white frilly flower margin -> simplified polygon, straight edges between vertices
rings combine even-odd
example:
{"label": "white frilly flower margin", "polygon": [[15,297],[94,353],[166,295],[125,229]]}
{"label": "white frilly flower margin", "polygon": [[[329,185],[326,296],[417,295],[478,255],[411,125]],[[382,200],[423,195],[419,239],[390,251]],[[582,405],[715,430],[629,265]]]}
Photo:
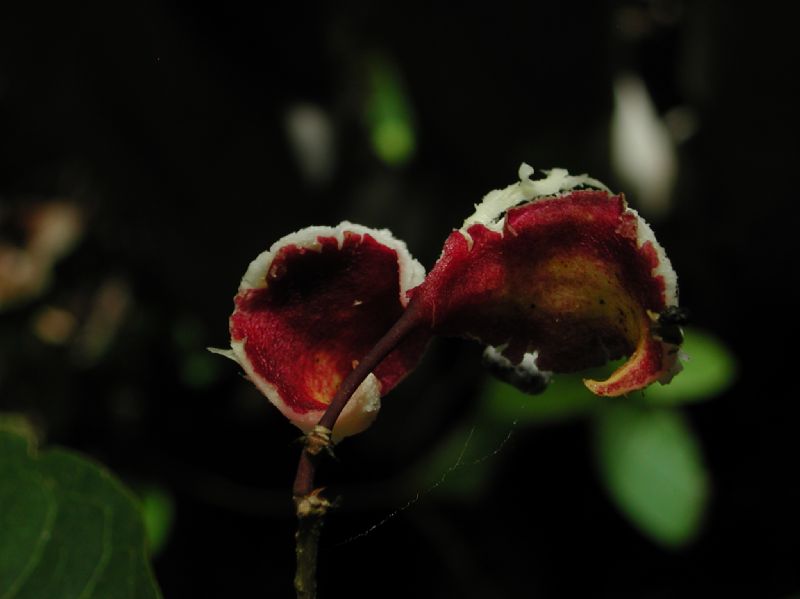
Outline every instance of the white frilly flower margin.
{"label": "white frilly flower margin", "polygon": [[[337,238],[339,249],[343,246],[345,234],[369,235],[379,243],[395,251],[397,256],[399,277],[399,299],[403,307],[408,305],[407,292],[422,283],[425,277],[425,269],[410,253],[405,243],[394,237],[388,229],[375,229],[344,221],[335,227],[311,226],[285,236],[278,240],[267,250],[258,255],[249,265],[239,285],[239,293],[252,289],[262,289],[268,286],[272,264],[279,251],[288,245],[319,252],[322,247],[319,238]],[[305,433],[312,430],[324,413],[324,410],[313,410],[302,413],[296,412],[282,397],[279,391],[272,383],[256,373],[245,351],[246,339],[238,340],[231,339],[231,349],[207,348],[211,352],[228,358],[238,363],[249,379],[281,412],[288,419]],[[369,374],[348,402],[338,419],[333,431],[334,442],[361,432],[370,426],[377,416],[381,405],[381,383],[374,374]]]}

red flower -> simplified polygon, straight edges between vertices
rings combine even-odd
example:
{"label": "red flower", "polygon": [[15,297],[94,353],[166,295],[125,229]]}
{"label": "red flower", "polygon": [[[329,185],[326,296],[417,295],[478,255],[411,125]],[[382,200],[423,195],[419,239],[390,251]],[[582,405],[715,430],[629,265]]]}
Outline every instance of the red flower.
{"label": "red flower", "polygon": [[[518,183],[489,193],[461,229],[453,232],[445,242],[444,252],[426,279],[422,268],[390,234],[343,222],[336,228],[312,227],[281,239],[252,263],[242,281],[230,322],[232,350],[225,353],[236,360],[262,392],[293,422],[307,432],[317,423],[342,382],[363,357],[363,374],[352,374],[352,388],[361,383],[336,422],[336,438],[360,432],[373,421],[383,396],[415,366],[431,333],[472,338],[494,347],[489,353],[515,370],[575,371],[625,356],[629,359],[605,381],[585,380],[587,387],[598,395],[618,396],[658,381],[668,382],[679,369],[680,329],[663,315],[674,314],[677,304],[676,275],[648,225],[628,207],[622,195],[613,195],[598,181],[554,168],[543,180],[530,180],[534,170],[523,164]],[[404,322],[384,339],[381,351],[369,352],[402,315]],[[362,382],[372,364],[378,364]]]}
{"label": "red flower", "polygon": [[[407,303],[406,292],[424,279],[424,268],[408,254],[404,243],[393,238],[390,233],[344,222],[336,227],[310,227],[280,239],[251,263],[241,282],[230,321],[231,350],[222,352],[239,363],[252,381],[287,418],[306,432],[313,428],[324,412],[341,381],[401,314]],[[429,336],[425,331],[408,339],[389,355],[361,385],[338,420],[333,434],[339,438],[360,432],[370,425],[380,408],[380,397],[389,391],[416,365]]]}
{"label": "red flower", "polygon": [[521,364],[526,354],[534,354],[536,367],[544,371],[567,372],[599,365],[626,355],[631,357],[607,381],[586,381],[587,387],[598,395],[618,396],[658,381],[667,382],[681,368],[676,356],[680,340],[661,333],[658,316],[678,304],[675,272],[646,222],[627,206],[622,195],[611,195],[602,184],[586,176],[573,177],[559,168],[549,172],[546,179],[531,181],[533,170],[525,164],[520,170],[520,182],[488,194],[472,216],[446,240],[442,256],[421,286],[412,291],[414,301],[423,305],[428,325],[434,333],[475,338],[499,349],[514,364]]}

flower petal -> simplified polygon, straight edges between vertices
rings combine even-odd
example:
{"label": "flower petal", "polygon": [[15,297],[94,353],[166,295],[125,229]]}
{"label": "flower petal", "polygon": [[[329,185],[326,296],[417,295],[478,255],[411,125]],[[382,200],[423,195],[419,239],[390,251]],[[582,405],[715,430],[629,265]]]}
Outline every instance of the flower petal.
{"label": "flower petal", "polygon": [[675,271],[647,225],[620,195],[611,195],[600,183],[584,176],[574,177],[557,168],[545,179],[531,182],[532,169],[525,164],[520,170],[521,182],[489,194],[462,230],[450,234],[442,255],[422,286],[412,292],[428,313],[431,326],[435,333],[475,338],[490,345],[503,347],[503,354],[518,365],[526,354],[537,352],[536,366],[544,371],[567,372],[599,365],[628,354],[630,359],[605,382],[586,381],[587,386],[598,395],[616,396],[645,386],[656,380],[667,381],[680,367],[677,358],[677,341],[670,335],[670,343],[659,335],[658,315],[678,303]]}
{"label": "flower petal", "polygon": [[[306,432],[316,425],[343,379],[398,318],[407,304],[406,292],[424,279],[424,269],[410,255],[402,242],[393,238],[390,233],[344,222],[336,227],[310,227],[282,238],[252,262],[242,280],[230,321],[232,357],[239,363],[253,382],[292,422]],[[425,333],[412,336],[391,353],[360,386],[337,421],[333,436],[340,438],[362,431],[373,421],[380,406],[380,398],[398,383],[417,363],[429,336]]]}

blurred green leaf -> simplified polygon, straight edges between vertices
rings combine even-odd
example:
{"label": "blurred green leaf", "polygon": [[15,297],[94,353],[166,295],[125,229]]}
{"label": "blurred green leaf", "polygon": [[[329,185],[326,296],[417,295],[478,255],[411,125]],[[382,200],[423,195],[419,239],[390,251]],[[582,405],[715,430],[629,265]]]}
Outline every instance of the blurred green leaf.
{"label": "blurred green leaf", "polygon": [[[482,394],[482,404],[485,415],[498,422],[518,421],[523,424],[546,423],[559,421],[584,415],[596,409],[601,409],[611,401],[594,395],[582,384],[585,378],[605,379],[625,360],[619,360],[602,367],[574,374],[556,374],[544,394],[528,395],[501,381],[488,376]],[[736,365],[734,357],[722,343],[712,335],[704,331],[691,328],[686,331],[686,340],[682,350],[689,357],[685,360],[683,370],[667,385],[653,384],[640,393],[632,394],[632,398],[650,405],[675,405],[709,399],[725,390],[734,381],[736,374]]]}
{"label": "blurred green leaf", "polygon": [[595,408],[604,401],[591,393],[583,384],[581,378],[573,375],[558,375],[550,384],[545,392],[538,395],[529,395],[502,381],[488,376],[482,394],[482,408],[487,416],[497,422],[528,424],[559,421],[582,415]]}
{"label": "blurred green leaf", "polygon": [[222,371],[220,361],[207,351],[202,350],[189,353],[184,358],[181,365],[180,374],[181,381],[187,386],[198,389],[205,387],[217,381]]}
{"label": "blurred green leaf", "polygon": [[185,386],[197,389],[201,389],[214,383],[220,378],[222,371],[220,361],[209,354],[206,348],[208,344],[206,329],[201,321],[191,316],[183,316],[176,321],[172,328],[172,337],[173,345],[180,360],[179,376],[181,381]]}
{"label": "blurred green leaf", "polygon": [[158,487],[148,487],[140,492],[143,519],[150,552],[154,556],[158,555],[164,547],[169,536],[174,518],[174,503],[171,496],[164,490]]}
{"label": "blurred green leaf", "polygon": [[653,384],[643,392],[645,402],[654,405],[673,405],[709,399],[722,392],[734,381],[736,374],[736,363],[734,357],[724,344],[711,334],[701,330],[690,328],[685,331],[685,341],[682,348],[687,357],[683,364],[683,370],[667,385]]}
{"label": "blurred green leaf", "polygon": [[602,380],[608,377],[625,360],[618,360],[598,368],[590,369],[574,374],[555,374],[545,391],[537,395],[529,395],[500,380],[487,376],[481,399],[481,408],[485,416],[498,423],[510,423],[531,424],[557,422],[584,415],[609,403],[609,399],[596,396],[587,389],[582,380],[588,378]]}
{"label": "blurred green leaf", "polygon": [[27,439],[30,444],[35,444],[39,436],[34,426],[31,422],[25,415],[20,413],[5,412],[0,414],[0,431],[16,434]]}
{"label": "blurred green leaf", "polygon": [[608,408],[598,412],[596,420],[596,456],[600,475],[610,495],[622,512],[645,534],[664,545],[677,546],[687,543],[698,533],[709,496],[710,483],[702,461],[701,450],[696,439],[680,414],[675,410],[644,407],[624,400],[616,400]]}
{"label": "blurred green leaf", "polygon": [[0,430],[0,585],[1,599],[92,599],[96,598],[133,599],[157,598],[161,596],[152,574],[145,550],[145,534],[138,506],[130,493],[103,468],[73,453],[60,449],[50,449],[39,454],[30,439],[7,430]]}
{"label": "blurred green leaf", "polygon": [[381,160],[390,165],[397,166],[404,164],[411,158],[416,144],[411,105],[408,99],[400,76],[395,66],[383,59],[375,59],[369,66],[369,91],[366,112],[366,117],[373,149]]}

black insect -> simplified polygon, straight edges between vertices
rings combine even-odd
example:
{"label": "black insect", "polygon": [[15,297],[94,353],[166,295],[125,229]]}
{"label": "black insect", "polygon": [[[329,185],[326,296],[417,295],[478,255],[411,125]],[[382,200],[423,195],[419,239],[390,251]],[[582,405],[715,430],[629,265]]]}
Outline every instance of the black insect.
{"label": "black insect", "polygon": [[680,327],[689,323],[689,314],[686,309],[676,306],[670,306],[658,315],[655,325],[654,332],[654,336],[667,343],[674,345],[678,345],[682,344],[684,338],[683,333]]}

